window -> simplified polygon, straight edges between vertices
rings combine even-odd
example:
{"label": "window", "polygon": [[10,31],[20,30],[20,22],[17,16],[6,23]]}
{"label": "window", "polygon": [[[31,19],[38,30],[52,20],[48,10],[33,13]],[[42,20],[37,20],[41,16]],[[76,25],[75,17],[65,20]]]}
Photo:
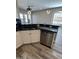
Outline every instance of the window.
{"label": "window", "polygon": [[26,24],[27,22],[28,24],[27,14],[24,14]]}
{"label": "window", "polygon": [[20,15],[21,23],[24,24],[24,18],[22,13],[18,14]]}
{"label": "window", "polygon": [[57,25],[61,25],[62,23],[62,11],[59,11],[55,13],[54,16],[53,20],[53,24]]}
{"label": "window", "polygon": [[21,22],[22,24],[26,24],[31,22],[31,14],[28,14],[30,15],[20,13],[19,15],[20,15]]}
{"label": "window", "polygon": [[24,14],[20,13],[20,18],[23,19],[23,15]]}

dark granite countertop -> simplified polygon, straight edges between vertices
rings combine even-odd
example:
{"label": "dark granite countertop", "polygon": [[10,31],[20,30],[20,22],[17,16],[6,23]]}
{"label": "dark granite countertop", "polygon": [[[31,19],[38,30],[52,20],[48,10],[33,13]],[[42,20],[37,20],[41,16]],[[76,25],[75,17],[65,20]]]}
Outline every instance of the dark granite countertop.
{"label": "dark granite countertop", "polygon": [[44,30],[53,32],[57,32],[58,31],[58,27],[60,26],[51,25],[43,24],[29,24],[25,25],[21,25],[18,27],[16,27],[16,31],[20,31],[31,30],[35,30],[39,29],[40,30]]}
{"label": "dark granite countertop", "polygon": [[53,32],[57,32],[58,30],[54,28],[42,27],[38,27],[42,30],[45,30]]}

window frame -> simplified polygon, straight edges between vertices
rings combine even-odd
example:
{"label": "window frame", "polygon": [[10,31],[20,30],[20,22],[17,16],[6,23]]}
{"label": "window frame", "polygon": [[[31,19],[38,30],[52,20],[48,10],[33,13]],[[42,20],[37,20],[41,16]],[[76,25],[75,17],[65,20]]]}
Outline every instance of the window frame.
{"label": "window frame", "polygon": [[[31,13],[29,18],[29,15],[26,13],[19,13],[19,18],[20,16],[21,22],[22,24],[26,24],[31,22]],[[21,15],[22,15],[22,16],[21,17]]]}
{"label": "window frame", "polygon": [[[53,18],[53,22],[51,22],[55,25],[62,25],[62,11],[58,11],[54,13]],[[57,20],[56,18],[59,18],[59,16],[61,20]],[[60,15],[57,13],[61,13],[61,15]],[[56,15],[57,14],[59,15]]]}

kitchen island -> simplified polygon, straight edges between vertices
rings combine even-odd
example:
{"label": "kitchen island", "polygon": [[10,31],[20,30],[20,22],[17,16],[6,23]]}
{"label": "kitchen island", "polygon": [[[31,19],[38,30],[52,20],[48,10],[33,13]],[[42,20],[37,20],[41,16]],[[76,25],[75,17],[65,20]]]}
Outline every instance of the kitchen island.
{"label": "kitchen island", "polygon": [[16,27],[16,48],[17,48],[24,44],[30,44],[39,42],[40,43],[50,48],[52,48],[55,42],[56,36],[58,29],[59,26],[50,25],[44,24],[28,24],[26,25],[21,25]]}

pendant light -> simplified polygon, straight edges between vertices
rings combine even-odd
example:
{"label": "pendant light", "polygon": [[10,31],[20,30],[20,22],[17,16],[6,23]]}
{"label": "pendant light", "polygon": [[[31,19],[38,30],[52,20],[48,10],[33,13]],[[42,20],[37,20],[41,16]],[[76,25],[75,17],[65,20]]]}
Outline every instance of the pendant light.
{"label": "pendant light", "polygon": [[52,12],[50,10],[46,10],[47,14],[50,14]]}
{"label": "pendant light", "polygon": [[27,14],[30,15],[31,15],[31,10],[32,10],[29,5],[27,9]]}
{"label": "pendant light", "polygon": [[28,6],[26,10],[27,15],[28,23],[31,23],[31,10],[32,10],[30,5],[30,3],[31,5],[30,0],[27,0],[28,3],[27,4]]}
{"label": "pendant light", "polygon": [[28,23],[32,22],[31,21],[31,12],[32,8],[31,10],[30,6],[28,6],[27,11],[27,15]]}

